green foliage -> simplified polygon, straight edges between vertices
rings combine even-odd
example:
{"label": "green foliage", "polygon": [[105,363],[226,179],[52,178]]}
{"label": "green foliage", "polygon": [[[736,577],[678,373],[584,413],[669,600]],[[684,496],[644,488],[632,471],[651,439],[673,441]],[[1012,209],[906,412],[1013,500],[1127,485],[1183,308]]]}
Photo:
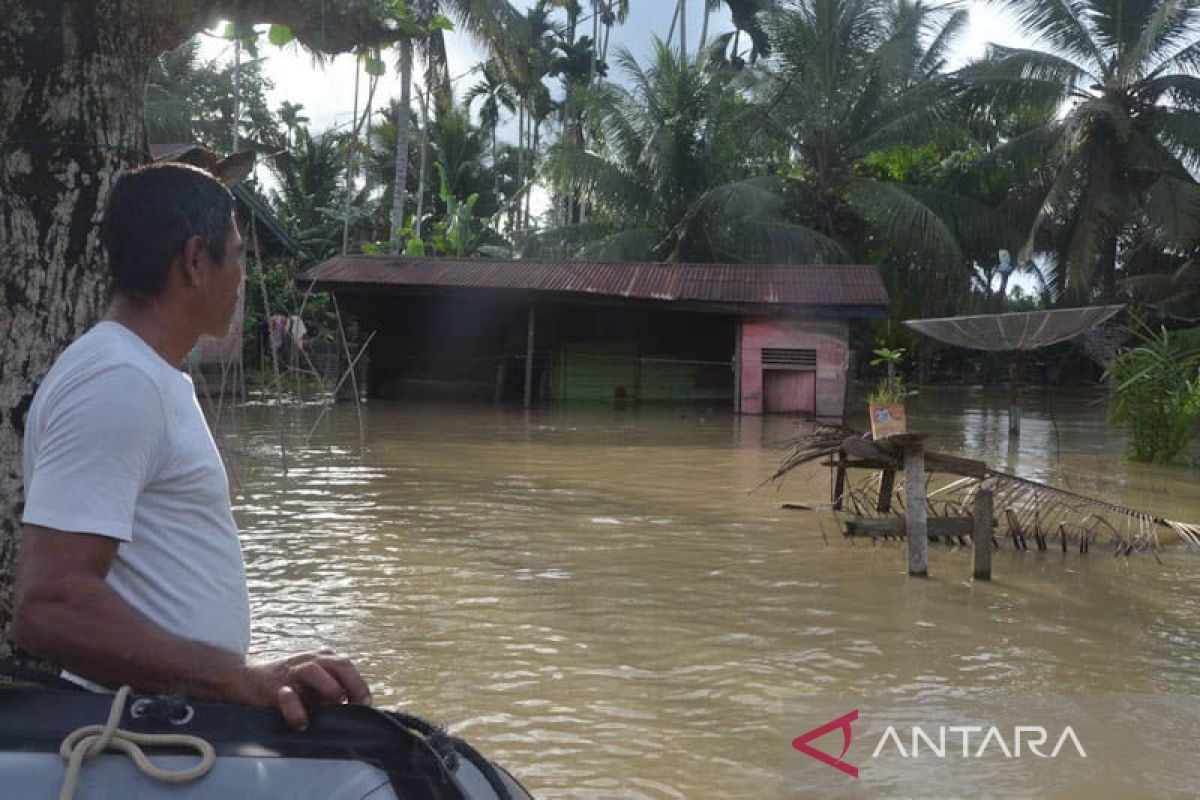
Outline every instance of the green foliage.
{"label": "green foliage", "polygon": [[[232,121],[235,101],[234,70],[230,64],[200,59],[198,41],[194,39],[164,54],[152,64],[147,76],[145,103],[147,136],[151,143],[201,144],[219,153],[228,153],[232,148]],[[244,60],[237,80],[240,88],[242,116],[241,136],[251,143],[273,135],[278,123],[268,107],[267,94],[273,84],[263,76],[259,60]]]}
{"label": "green foliage", "polygon": [[961,70],[962,98],[975,118],[993,121],[1021,120],[1018,130],[998,139],[981,161],[989,169],[1017,166],[1006,206],[1026,219],[1025,240],[1018,261],[1024,261],[1035,251],[1054,255],[1051,282],[1057,293],[1082,302],[1114,299],[1126,266],[1142,253],[1192,249],[1200,232],[1200,186],[1192,173],[1200,154],[1200,83],[1195,72],[1200,64],[1200,5],[1168,2],[1113,3],[1108,0],[1080,0],[1068,3],[1039,0],[1003,0],[1000,4],[1016,15],[1034,45],[1028,48],[992,46],[986,57]]}
{"label": "green foliage", "polygon": [[903,403],[909,393],[903,379],[898,373],[898,368],[903,364],[906,353],[905,348],[890,348],[881,346],[873,351],[875,358],[870,361],[871,366],[887,365],[887,374],[885,378],[881,379],[869,396],[867,401],[873,405],[886,405]]}
{"label": "green foliage", "polygon": [[[453,193],[445,166],[439,162],[436,166],[439,175],[440,185],[439,197],[446,207],[446,214],[435,226],[429,243],[436,255],[459,257],[477,255],[487,252],[487,234],[493,222],[491,218],[483,219],[476,217],[474,211],[479,198],[478,192],[470,195],[462,202]],[[489,254],[494,255],[498,253],[494,245]]]}
{"label": "green foliage", "polygon": [[1184,450],[1195,433],[1200,416],[1200,349],[1186,345],[1180,334],[1163,328],[1155,331],[1139,320],[1131,329],[1141,342],[1136,346],[1122,350],[1108,367],[1107,376],[1112,397],[1114,420],[1126,423],[1129,431],[1129,457],[1136,461],[1166,464],[1171,462]]}
{"label": "green foliage", "polygon": [[874,389],[868,396],[868,403],[872,405],[890,405],[903,403],[909,392],[900,376],[895,377],[881,379]]}
{"label": "green foliage", "polygon": [[282,47],[294,41],[294,34],[291,28],[285,25],[276,24],[272,24],[269,29],[268,36],[269,41],[274,45],[278,47]]}

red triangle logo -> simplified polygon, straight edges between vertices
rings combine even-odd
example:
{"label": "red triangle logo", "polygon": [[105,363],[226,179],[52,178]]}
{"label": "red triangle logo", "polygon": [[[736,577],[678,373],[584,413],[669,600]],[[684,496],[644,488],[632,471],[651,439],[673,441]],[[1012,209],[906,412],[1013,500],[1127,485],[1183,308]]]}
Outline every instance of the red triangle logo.
{"label": "red triangle logo", "polygon": [[[840,771],[857,780],[860,772],[856,767],[842,760],[851,744],[852,734],[851,724],[858,719],[859,711],[857,709],[803,734],[792,741],[792,747],[802,753]],[[841,729],[844,739],[841,754],[836,758],[811,746],[810,742],[820,738],[831,732]]]}

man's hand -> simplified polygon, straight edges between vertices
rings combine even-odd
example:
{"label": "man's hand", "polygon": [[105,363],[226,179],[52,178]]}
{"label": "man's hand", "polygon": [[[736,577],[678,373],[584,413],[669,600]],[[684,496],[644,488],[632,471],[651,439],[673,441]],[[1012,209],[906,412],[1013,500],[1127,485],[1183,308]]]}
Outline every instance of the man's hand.
{"label": "man's hand", "polygon": [[276,707],[280,710],[289,726],[298,730],[306,730],[308,723],[307,707],[337,705],[346,702],[363,705],[372,704],[369,687],[351,661],[328,649],[315,652],[300,654],[283,660],[248,667],[248,702],[254,705]]}

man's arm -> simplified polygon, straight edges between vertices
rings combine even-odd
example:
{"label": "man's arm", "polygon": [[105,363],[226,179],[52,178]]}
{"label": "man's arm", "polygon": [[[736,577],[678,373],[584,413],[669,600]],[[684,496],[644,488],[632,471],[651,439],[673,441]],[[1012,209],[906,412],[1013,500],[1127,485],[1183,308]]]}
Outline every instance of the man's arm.
{"label": "man's arm", "polygon": [[147,692],[182,692],[196,699],[278,707],[292,727],[303,729],[308,724],[304,704],[370,703],[369,689],[351,662],[328,651],[298,655],[278,662],[250,666],[237,655],[209,645],[169,634],[126,602],[105,581],[121,542],[104,536],[65,532],[28,524],[23,530],[14,601],[14,638],[21,647],[105,686],[128,685]]}

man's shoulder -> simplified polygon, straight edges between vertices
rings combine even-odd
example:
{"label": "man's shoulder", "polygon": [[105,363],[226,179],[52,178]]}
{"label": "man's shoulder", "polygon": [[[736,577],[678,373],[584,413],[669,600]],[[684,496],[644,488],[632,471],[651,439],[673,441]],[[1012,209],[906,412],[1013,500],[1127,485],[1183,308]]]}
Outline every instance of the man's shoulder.
{"label": "man's shoulder", "polygon": [[169,376],[164,374],[165,361],[162,365],[155,364],[129,337],[116,323],[101,322],[68,346],[54,363],[39,391],[44,396],[68,394],[75,395],[117,390],[131,400],[138,394],[151,393],[165,396],[168,390]]}

